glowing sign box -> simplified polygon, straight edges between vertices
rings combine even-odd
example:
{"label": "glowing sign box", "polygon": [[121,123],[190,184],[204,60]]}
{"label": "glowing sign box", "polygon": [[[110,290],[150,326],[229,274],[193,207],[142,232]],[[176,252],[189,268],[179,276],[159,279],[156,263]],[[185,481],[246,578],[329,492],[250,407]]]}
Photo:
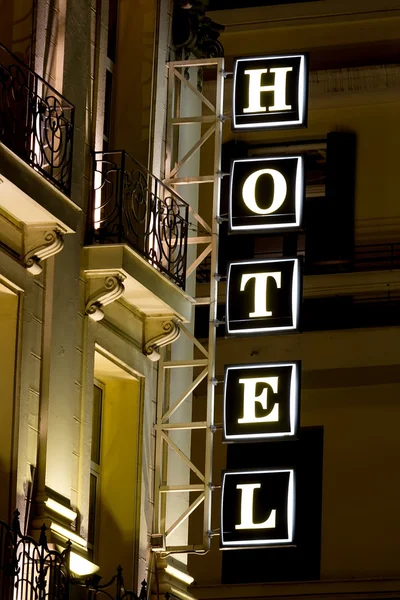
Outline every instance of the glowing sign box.
{"label": "glowing sign box", "polygon": [[229,227],[231,232],[243,232],[247,233],[278,229],[288,229],[300,226],[304,196],[304,160],[300,155],[291,157],[275,157],[234,160],[231,168],[229,206]]}
{"label": "glowing sign box", "polygon": [[264,441],[295,437],[297,435],[299,415],[300,375],[300,362],[294,362],[244,365],[226,366],[225,371],[224,394],[223,429],[224,442]]}
{"label": "glowing sign box", "polygon": [[223,474],[221,510],[221,530],[220,543],[221,549],[231,549],[292,544],[295,520],[295,476],[294,469],[276,469],[278,470],[228,471]]}
{"label": "glowing sign box", "polygon": [[247,129],[288,128],[305,127],[307,123],[307,85],[308,81],[307,64],[307,57],[304,53],[283,55],[268,56],[249,58],[236,58],[234,62],[233,87],[233,105],[232,130]]}
{"label": "glowing sign box", "polygon": [[272,260],[256,260],[230,263],[228,267],[226,313],[226,326],[228,334],[248,334],[282,332],[298,329],[301,285],[300,264],[298,257]]}

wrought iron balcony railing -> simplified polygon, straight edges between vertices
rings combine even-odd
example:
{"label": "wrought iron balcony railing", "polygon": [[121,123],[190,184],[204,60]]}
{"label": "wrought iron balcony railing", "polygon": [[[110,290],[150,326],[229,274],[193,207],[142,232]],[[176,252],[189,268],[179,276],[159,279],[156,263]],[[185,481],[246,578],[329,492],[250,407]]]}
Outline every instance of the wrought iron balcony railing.
{"label": "wrought iron balcony railing", "polygon": [[110,152],[96,152],[94,159],[94,189],[92,206],[89,215],[87,238],[87,244],[126,244],[139,252],[147,261],[181,288],[185,288],[189,206],[172,189],[165,185],[125,151],[112,151]]}
{"label": "wrought iron balcony railing", "polygon": [[70,580],[70,575],[68,566],[69,562],[70,544],[62,553],[48,548],[46,535],[46,526],[42,527],[40,538],[38,542],[28,536],[22,535],[19,523],[19,512],[15,511],[11,527],[0,520],[0,600],[67,600]]}
{"label": "wrought iron balcony railing", "polygon": [[74,106],[69,102],[50,85],[0,43],[0,141],[24,161],[40,173],[66,195],[70,196],[74,121]]}
{"label": "wrought iron balcony railing", "polygon": [[60,552],[49,548],[47,541],[45,524],[42,527],[40,537],[38,542],[31,537],[21,534],[19,519],[19,512],[15,511],[11,527],[0,519],[0,600],[68,600],[73,597],[82,600],[96,600],[103,597],[107,600],[147,600],[147,583],[143,580],[139,595],[125,588],[122,567],[118,567],[115,575],[107,583],[102,583],[102,578],[96,574],[87,579],[78,577],[71,571],[70,564],[71,545],[69,541],[65,550]]}

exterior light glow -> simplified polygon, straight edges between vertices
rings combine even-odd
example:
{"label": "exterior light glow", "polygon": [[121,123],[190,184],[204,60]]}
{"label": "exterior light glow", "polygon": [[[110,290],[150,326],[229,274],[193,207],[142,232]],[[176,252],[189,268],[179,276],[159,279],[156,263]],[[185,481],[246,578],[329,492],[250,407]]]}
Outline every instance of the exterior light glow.
{"label": "exterior light glow", "polygon": [[83,576],[87,576],[91,575],[95,573],[99,570],[99,566],[84,558],[71,550],[70,557],[70,568],[72,572],[76,575],[81,577]]}
{"label": "exterior light glow", "polygon": [[45,502],[45,504],[49,509],[58,514],[65,517],[71,521],[75,520],[77,516],[77,513],[71,509],[52,499],[53,498],[48,498]]}
{"label": "exterior light glow", "polygon": [[165,572],[174,577],[182,581],[188,585],[192,584],[194,580],[194,578],[185,572],[170,565],[165,566]]}
{"label": "exterior light glow", "polygon": [[195,597],[189,594],[184,592],[178,588],[176,588],[173,586],[171,586],[171,590],[172,594],[176,596],[182,600],[196,600]]}
{"label": "exterior light glow", "polygon": [[88,547],[87,546],[87,541],[83,538],[66,528],[59,525],[59,524],[52,522],[50,526],[50,529],[59,535],[70,541],[75,544],[84,548]]}

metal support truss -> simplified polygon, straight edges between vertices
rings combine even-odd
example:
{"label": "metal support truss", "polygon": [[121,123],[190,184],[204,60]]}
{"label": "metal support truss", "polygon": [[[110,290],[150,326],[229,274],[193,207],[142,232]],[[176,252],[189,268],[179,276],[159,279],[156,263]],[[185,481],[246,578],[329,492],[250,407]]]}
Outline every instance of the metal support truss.
{"label": "metal support truss", "polygon": [[[193,359],[176,361],[167,359],[170,353],[164,354],[159,363],[156,438],[155,509],[155,532],[166,536],[166,552],[206,552],[210,545],[212,486],[212,460],[214,421],[214,398],[217,298],[218,223],[217,218],[219,206],[221,145],[223,114],[224,58],[178,61],[169,63],[166,162],[166,183],[179,191],[179,186],[198,186],[206,184],[212,200],[212,209],[209,222],[191,208],[190,217],[191,226],[195,226],[194,237],[189,237],[188,243],[197,245],[196,257],[187,269],[187,277],[193,274],[207,257],[211,258],[211,273],[208,296],[197,300],[197,304],[209,304],[208,344],[204,346],[185,325],[181,325],[181,337],[186,336],[193,348]],[[172,546],[167,539],[194,511],[203,509],[203,535],[199,543],[185,546]],[[192,398],[192,394],[205,379],[207,383],[207,394],[205,420],[178,423],[169,421],[183,404]],[[170,433],[179,429],[204,431],[204,465],[194,465],[191,459],[170,437]],[[188,81],[184,74],[192,67],[206,70],[215,74],[215,99],[208,98]],[[186,508],[174,522],[166,523],[166,496],[179,492],[192,493]],[[190,369],[192,382],[178,398],[170,397],[169,377],[172,369]],[[185,127],[190,127],[195,123],[201,123],[201,132],[198,139],[182,158],[177,158],[177,140]],[[181,91],[185,86],[201,100],[201,115],[181,116]],[[172,451],[177,454],[185,466],[182,471],[182,484],[177,483],[177,474],[173,472],[174,480],[168,470],[167,454]],[[180,177],[180,170],[196,153],[200,153],[200,167],[198,176]],[[207,161],[208,169],[204,167],[201,151],[207,141],[207,150],[214,141],[212,168],[210,173],[210,160]],[[188,483],[188,470],[193,473],[197,483]]]}

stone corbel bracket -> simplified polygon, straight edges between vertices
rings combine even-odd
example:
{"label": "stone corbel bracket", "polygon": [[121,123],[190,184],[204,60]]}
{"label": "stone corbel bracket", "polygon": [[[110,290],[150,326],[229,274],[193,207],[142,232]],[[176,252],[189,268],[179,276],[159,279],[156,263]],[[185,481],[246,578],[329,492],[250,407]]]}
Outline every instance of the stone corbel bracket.
{"label": "stone corbel bracket", "polygon": [[145,331],[143,348],[143,352],[151,361],[155,362],[160,359],[159,349],[175,341],[179,336],[181,332],[178,319],[174,317],[165,319],[165,316],[162,320],[158,319],[147,319],[145,325]]}
{"label": "stone corbel bracket", "polygon": [[64,245],[63,236],[62,232],[57,229],[52,230],[45,230],[41,236],[35,239],[34,246],[25,255],[23,259],[23,264],[28,271],[34,275],[38,275],[42,272],[43,268],[41,263],[45,260],[56,254],[62,250]]}
{"label": "stone corbel bracket", "polygon": [[124,277],[119,273],[104,277],[104,285],[95,291],[87,300],[85,314],[95,321],[99,321],[104,318],[104,314],[102,307],[112,303],[122,296],[125,290],[125,287],[123,283]]}

